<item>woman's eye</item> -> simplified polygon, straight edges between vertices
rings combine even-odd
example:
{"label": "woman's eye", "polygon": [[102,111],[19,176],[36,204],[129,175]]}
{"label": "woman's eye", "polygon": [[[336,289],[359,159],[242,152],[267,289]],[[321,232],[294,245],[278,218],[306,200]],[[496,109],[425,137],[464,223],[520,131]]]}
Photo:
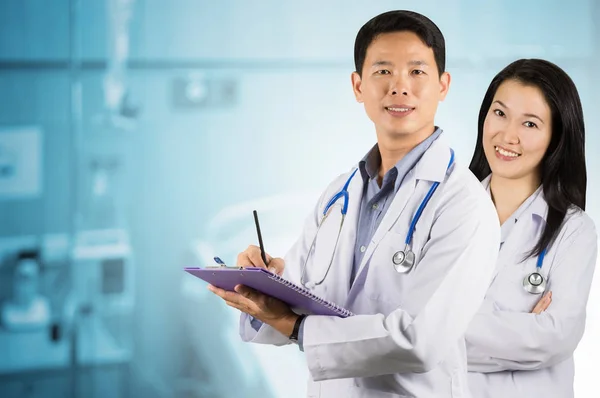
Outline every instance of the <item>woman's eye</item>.
{"label": "woman's eye", "polygon": [[524,126],[528,127],[529,128],[535,128],[539,127],[534,123],[529,121],[525,121],[527,122],[524,122]]}
{"label": "woman's eye", "polygon": [[505,114],[502,110],[498,109],[495,109],[493,112],[498,116],[503,117],[505,116]]}

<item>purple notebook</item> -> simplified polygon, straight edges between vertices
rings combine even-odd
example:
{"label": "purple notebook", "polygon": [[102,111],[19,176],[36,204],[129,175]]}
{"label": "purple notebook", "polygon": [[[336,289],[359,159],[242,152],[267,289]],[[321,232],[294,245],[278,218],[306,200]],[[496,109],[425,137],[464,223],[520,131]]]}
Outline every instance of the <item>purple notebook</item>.
{"label": "purple notebook", "polygon": [[315,315],[326,315],[343,317],[344,318],[353,315],[350,311],[316,296],[309,291],[290,282],[277,275],[270,272],[262,268],[247,268],[243,269],[237,268],[213,267],[215,268],[184,268],[185,271],[215,286],[228,291],[233,291],[235,286],[239,284],[253,288],[263,293],[285,302],[293,308],[297,308]]}

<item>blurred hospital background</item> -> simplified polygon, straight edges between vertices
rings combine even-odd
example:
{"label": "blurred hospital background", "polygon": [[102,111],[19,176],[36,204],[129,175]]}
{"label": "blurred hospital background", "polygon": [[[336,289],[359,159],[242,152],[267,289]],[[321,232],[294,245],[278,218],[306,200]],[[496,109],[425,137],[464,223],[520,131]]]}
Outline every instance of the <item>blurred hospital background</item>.
{"label": "blurred hospital background", "polygon": [[[355,34],[368,19],[389,9],[408,8],[426,14],[440,26],[447,40],[447,69],[453,77],[450,94],[440,108],[437,120],[464,165],[469,162],[476,135],[476,121],[481,99],[492,77],[507,64],[520,57],[542,57],[565,68],[577,84],[583,102],[587,126],[588,211],[600,227],[600,145],[598,105],[600,50],[600,2],[592,0],[563,1],[555,0],[333,1],[149,0],[0,0],[0,397],[304,397],[307,373],[303,355],[295,346],[280,348],[242,344],[237,333],[238,313],[207,293],[206,284],[182,272],[183,266],[208,265],[215,254],[233,264],[237,253],[256,240],[251,210],[258,209],[267,252],[282,256],[300,231],[303,220],[327,182],[356,163],[375,141],[374,131],[361,106],[355,102],[350,85]],[[597,275],[590,299],[586,334],[576,353],[576,397],[595,397],[596,361],[600,354],[600,279]]]}

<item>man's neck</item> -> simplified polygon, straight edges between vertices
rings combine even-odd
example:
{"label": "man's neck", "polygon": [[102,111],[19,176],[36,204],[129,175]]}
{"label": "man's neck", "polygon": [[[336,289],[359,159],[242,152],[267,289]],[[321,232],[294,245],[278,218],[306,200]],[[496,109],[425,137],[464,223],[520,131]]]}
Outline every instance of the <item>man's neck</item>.
{"label": "man's neck", "polygon": [[541,182],[540,178],[537,174],[533,173],[529,175],[518,179],[510,179],[497,176],[492,174],[490,182],[490,189],[493,201],[497,211],[500,223],[503,224],[539,187]]}
{"label": "man's neck", "polygon": [[392,168],[405,156],[418,145],[425,140],[435,132],[435,128],[432,124],[418,132],[410,134],[383,134],[377,133],[378,139],[378,145],[381,158],[381,163],[378,174],[378,179],[380,184],[385,174]]}

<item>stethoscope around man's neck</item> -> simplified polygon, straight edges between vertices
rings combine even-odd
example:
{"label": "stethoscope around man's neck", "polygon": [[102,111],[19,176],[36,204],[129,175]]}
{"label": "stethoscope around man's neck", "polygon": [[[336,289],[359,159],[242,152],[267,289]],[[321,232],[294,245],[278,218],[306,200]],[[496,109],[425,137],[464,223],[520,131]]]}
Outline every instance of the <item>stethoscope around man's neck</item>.
{"label": "stethoscope around man's neck", "polygon": [[[333,195],[323,210],[322,217],[312,242],[310,246],[301,271],[301,282],[307,289],[312,289],[324,282],[331,267],[332,266],[348,207],[349,199],[349,185],[357,171],[356,168],[350,176],[340,191]],[[322,226],[329,215],[334,204],[341,199],[343,200],[343,205],[341,209],[341,219],[335,243],[324,275],[319,281],[309,281],[305,276],[309,256],[315,246],[318,234]],[[406,273],[410,271],[415,264],[415,254],[411,248],[411,244],[416,225],[429,201],[440,184],[437,180],[431,186],[412,218],[405,240],[405,249],[394,253],[392,257],[392,264],[395,270],[399,273]],[[445,173],[447,173],[454,162],[454,151],[450,148],[451,156]]]}

